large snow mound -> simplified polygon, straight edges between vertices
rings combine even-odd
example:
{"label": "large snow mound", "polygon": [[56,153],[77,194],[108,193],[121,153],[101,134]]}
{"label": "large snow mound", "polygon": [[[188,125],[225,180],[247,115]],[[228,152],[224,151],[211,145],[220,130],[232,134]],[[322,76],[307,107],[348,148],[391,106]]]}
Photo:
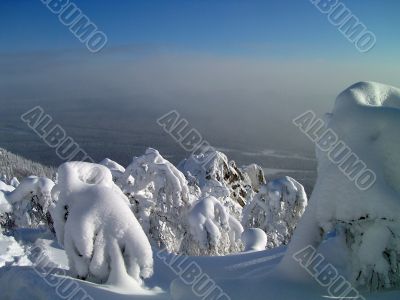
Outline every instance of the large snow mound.
{"label": "large snow mound", "polygon": [[[333,219],[350,220],[368,216],[372,218],[398,218],[400,205],[399,197],[400,193],[400,137],[397,129],[400,125],[400,90],[386,85],[368,82],[362,82],[352,86],[340,94],[337,99],[332,113],[326,115],[327,127],[332,129],[376,175],[376,183],[367,191],[363,192],[359,190],[355,184],[346,178],[338,167],[325,154],[318,150],[318,163],[319,180],[314,191],[318,196],[317,214],[320,221]],[[339,180],[333,185],[334,180]]]}
{"label": "large snow mound", "polygon": [[[400,89],[373,82],[362,82],[349,87],[337,97],[333,111],[325,117],[326,125],[324,129],[333,131],[343,143],[340,147],[335,143],[331,151],[317,146],[318,170],[318,179],[310,200],[310,204],[299,224],[281,268],[292,275],[297,274],[294,272],[292,254],[309,245],[317,247],[322,239],[322,234],[334,230],[340,235],[344,235],[351,256],[352,280],[355,284],[374,289],[388,288],[400,285],[400,278],[397,273],[400,260],[400,138],[398,131],[400,124]],[[345,171],[339,167],[351,157],[351,151],[376,175],[376,181],[367,189],[360,188],[356,181],[350,180],[352,176],[350,171],[356,172],[356,162]],[[346,153],[345,146],[352,150]]]}

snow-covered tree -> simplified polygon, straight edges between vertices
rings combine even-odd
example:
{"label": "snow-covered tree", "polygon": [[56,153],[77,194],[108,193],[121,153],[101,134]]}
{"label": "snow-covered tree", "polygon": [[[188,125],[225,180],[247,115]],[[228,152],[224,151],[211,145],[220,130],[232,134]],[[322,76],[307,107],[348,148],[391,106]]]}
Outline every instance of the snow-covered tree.
{"label": "snow-covered tree", "polygon": [[16,187],[17,188],[7,191],[3,191],[3,196],[12,207],[11,211],[9,213],[9,219],[8,230],[15,226],[18,227],[36,227],[40,225],[47,225],[52,227],[52,220],[48,210],[52,203],[51,190],[54,185],[53,181],[47,178],[43,177],[29,176],[21,181]]}
{"label": "snow-covered tree", "polygon": [[265,185],[261,186],[260,190],[248,204],[244,207],[242,223],[245,228],[259,228],[263,230],[267,233],[268,241],[268,248],[272,248],[288,243],[299,220],[303,214],[307,205],[307,196],[302,185],[292,178],[288,176],[270,181]]}
{"label": "snow-covered tree", "polygon": [[12,218],[11,220],[12,207],[8,200],[7,199],[6,195],[10,192],[14,190],[14,187],[8,185],[2,181],[0,181],[0,230],[3,228],[7,229],[12,227]]}
{"label": "snow-covered tree", "polygon": [[188,214],[188,218],[189,232],[185,241],[182,246],[184,252],[190,255],[215,255],[241,251],[241,246],[240,240],[243,228],[237,220],[229,214],[228,210],[213,196],[208,196],[198,200],[196,203],[194,203]]}
{"label": "snow-covered tree", "polygon": [[15,177],[13,177],[10,181],[10,185],[14,187],[15,188],[17,188],[20,183],[18,179]]}
{"label": "snow-covered tree", "polygon": [[2,181],[10,185],[10,180],[14,177],[21,179],[31,175],[35,175],[41,177],[45,177],[53,179],[55,175],[55,168],[45,166],[41,164],[24,158],[18,155],[12,153],[0,147],[0,173],[2,176]]}
{"label": "snow-covered tree", "polygon": [[116,182],[121,178],[125,171],[125,168],[116,162],[108,158],[106,158],[100,162],[98,163],[105,166],[111,171],[111,172],[113,179],[114,182]]}
{"label": "snow-covered tree", "polygon": [[108,168],[101,165],[82,162],[68,162],[60,166],[58,170],[58,181],[52,191],[53,197],[56,201],[56,205],[51,210],[54,221],[54,225],[59,243],[63,245],[67,254],[72,274],[81,278],[97,282],[106,282],[112,284],[124,284],[132,280],[140,283],[142,278],[146,278],[152,275],[153,267],[152,249],[146,235],[130,209],[128,199],[113,182],[111,173]]}
{"label": "snow-covered tree", "polygon": [[149,239],[161,248],[166,248],[168,251],[178,253],[185,230],[183,223],[185,213],[191,202],[191,198],[187,181],[182,173],[173,165],[161,156],[156,149],[148,148],[143,156],[135,157],[124,173],[117,182],[125,194],[128,195],[132,209],[143,227]]}
{"label": "snow-covered tree", "polygon": [[[352,86],[338,96],[332,113],[325,115],[326,127],[319,130],[323,134],[330,133],[331,139],[318,142],[317,152],[318,166],[318,178],[307,209],[294,234],[286,254],[280,265],[280,270],[300,277],[304,276],[304,272],[294,261],[292,255],[308,246],[319,247],[325,235],[332,231],[336,232],[336,238],[343,240],[349,254],[346,264],[350,269],[352,284],[373,290],[400,286],[400,140],[398,132],[400,125],[400,89],[376,83],[361,82]],[[306,113],[297,120],[301,130],[307,131],[316,121],[312,114]]]}

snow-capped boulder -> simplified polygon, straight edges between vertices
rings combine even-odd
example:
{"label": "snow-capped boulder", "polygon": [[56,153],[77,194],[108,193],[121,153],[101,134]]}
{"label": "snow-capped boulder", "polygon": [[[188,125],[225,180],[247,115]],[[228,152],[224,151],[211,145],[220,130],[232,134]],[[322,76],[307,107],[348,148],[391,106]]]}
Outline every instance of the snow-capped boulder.
{"label": "snow-capped boulder", "polygon": [[187,252],[192,255],[217,255],[232,252],[232,249],[240,250],[240,238],[243,231],[243,228],[237,220],[231,216],[225,207],[213,196],[208,196],[200,199],[194,204],[188,214],[188,220],[190,236],[190,240],[186,242],[189,249]]}
{"label": "snow-capped boulder", "polygon": [[184,175],[173,165],[167,160],[163,158],[156,149],[148,148],[143,156],[135,157],[117,183],[125,194],[128,195],[132,209],[142,225],[149,239],[161,248],[166,248],[168,251],[178,253],[184,233],[184,229],[182,225],[182,218],[192,199],[187,182]]}
{"label": "snow-capped boulder", "polygon": [[[362,82],[348,88],[337,97],[333,111],[325,116],[326,126],[321,132],[317,147],[318,169],[318,178],[307,209],[295,232],[287,253],[281,264],[281,270],[294,274],[303,274],[300,270],[294,272],[293,254],[309,245],[316,247],[320,245],[324,233],[335,230],[347,243],[351,264],[351,278],[354,284],[364,286],[370,289],[388,288],[400,285],[399,269],[400,261],[400,139],[398,132],[400,125],[400,89],[376,83]],[[298,126],[305,131],[315,124],[313,116],[306,114],[298,119]],[[326,141],[326,132],[330,132],[331,140]],[[362,173],[364,166],[368,168],[366,172]]]}
{"label": "snow-capped boulder", "polygon": [[152,249],[146,235],[130,209],[128,199],[113,182],[111,172],[104,166],[96,164],[81,162],[68,162],[60,166],[58,170],[58,181],[52,191],[53,196],[56,201],[56,205],[51,211],[55,223],[54,225],[59,243],[64,246],[69,262],[70,270],[75,276],[97,282],[106,282],[117,285],[124,284],[132,280],[140,283],[142,278],[146,278],[152,275],[153,267]]}
{"label": "snow-capped boulder", "polygon": [[265,232],[262,230],[258,228],[249,228],[245,230],[244,230],[242,234],[241,239],[243,243],[245,248],[244,250],[245,252],[254,251],[261,251],[266,249],[267,245],[268,238]]}
{"label": "snow-capped boulder", "polygon": [[288,243],[298,222],[303,214],[307,205],[307,196],[303,186],[294,179],[288,176],[269,181],[266,185],[261,186],[260,190],[254,197],[245,207],[243,211],[243,216],[242,223],[245,228],[260,228],[266,232],[268,239],[268,248],[272,248]]}

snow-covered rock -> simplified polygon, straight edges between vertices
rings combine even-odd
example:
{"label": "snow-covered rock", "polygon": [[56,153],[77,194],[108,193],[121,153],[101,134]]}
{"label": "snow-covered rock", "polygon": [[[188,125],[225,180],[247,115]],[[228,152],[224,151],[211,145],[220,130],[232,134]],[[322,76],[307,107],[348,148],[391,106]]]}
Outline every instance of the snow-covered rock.
{"label": "snow-covered rock", "polygon": [[266,181],[263,168],[260,166],[256,164],[251,164],[246,166],[242,167],[243,172],[247,174],[250,179],[251,185],[254,191],[258,192],[260,189],[262,185],[266,183]]}
{"label": "snow-covered rock", "polygon": [[267,233],[268,241],[268,247],[273,248],[288,243],[299,220],[303,214],[307,205],[307,196],[302,185],[292,178],[288,176],[269,181],[266,185],[261,186],[260,190],[248,204],[244,207],[242,223],[245,228],[260,228]]}
{"label": "snow-covered rock", "polygon": [[107,282],[111,284],[121,285],[133,279],[137,282],[152,275],[153,267],[152,249],[143,230],[130,209],[127,198],[114,183],[109,169],[101,165],[82,162],[69,162],[60,166],[58,170],[58,181],[52,192],[56,205],[51,211],[55,223],[54,225],[59,243],[64,246],[69,261],[70,271],[76,276],[98,282]]}
{"label": "snow-covered rock", "polygon": [[[333,111],[325,116],[326,124],[325,132],[331,130],[343,144],[331,142],[327,145],[320,142],[317,148],[318,168],[318,179],[310,200],[310,204],[298,226],[286,256],[281,265],[281,270],[287,270],[291,275],[302,274],[301,270],[294,271],[292,255],[308,245],[318,247],[325,233],[334,230],[345,236],[351,259],[352,278],[353,283],[372,289],[388,288],[400,285],[399,269],[400,261],[400,137],[398,133],[400,126],[400,89],[376,83],[362,82],[348,88],[337,97]],[[357,161],[353,161],[346,170],[342,167],[351,156],[353,152],[376,176],[376,180],[367,189],[363,187],[364,181],[352,175],[357,173]],[[305,115],[298,125],[305,130],[313,126],[313,120]]]}
{"label": "snow-covered rock", "polygon": [[261,251],[266,249],[267,245],[268,238],[265,232],[262,230],[258,228],[249,228],[245,230],[244,230],[242,234],[241,239],[243,243],[245,248],[244,250],[245,252],[252,251]]}
{"label": "snow-covered rock", "polygon": [[265,180],[261,168],[256,165],[252,165],[243,170],[236,166],[235,161],[229,161],[227,157],[224,153],[217,151],[209,151],[204,153],[192,155],[179,163],[178,167],[185,175],[189,181],[194,181],[201,189],[203,196],[211,195],[219,199],[228,198],[232,199],[242,207],[246,204],[247,198],[249,198]]}

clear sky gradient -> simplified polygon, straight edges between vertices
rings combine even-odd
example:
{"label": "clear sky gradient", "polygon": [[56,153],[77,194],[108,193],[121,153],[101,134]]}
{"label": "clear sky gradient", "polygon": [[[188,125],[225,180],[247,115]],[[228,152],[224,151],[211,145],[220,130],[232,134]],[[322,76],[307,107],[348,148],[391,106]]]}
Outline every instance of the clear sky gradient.
{"label": "clear sky gradient", "polygon": [[[109,40],[108,47],[117,47],[123,45],[138,45],[169,48],[182,51],[192,51],[216,54],[297,58],[310,58],[332,59],[358,56],[353,47],[308,0],[273,1],[269,0],[194,0],[108,1],[102,0],[90,1],[76,0],[78,7],[107,34]],[[78,48],[83,47],[76,39],[39,0],[2,0],[0,4],[0,52],[17,52]],[[400,8],[400,2],[396,0],[348,0],[343,1],[362,22],[377,35],[378,42],[373,52],[369,55],[371,59],[395,59],[400,45],[400,19],[398,15]]]}

